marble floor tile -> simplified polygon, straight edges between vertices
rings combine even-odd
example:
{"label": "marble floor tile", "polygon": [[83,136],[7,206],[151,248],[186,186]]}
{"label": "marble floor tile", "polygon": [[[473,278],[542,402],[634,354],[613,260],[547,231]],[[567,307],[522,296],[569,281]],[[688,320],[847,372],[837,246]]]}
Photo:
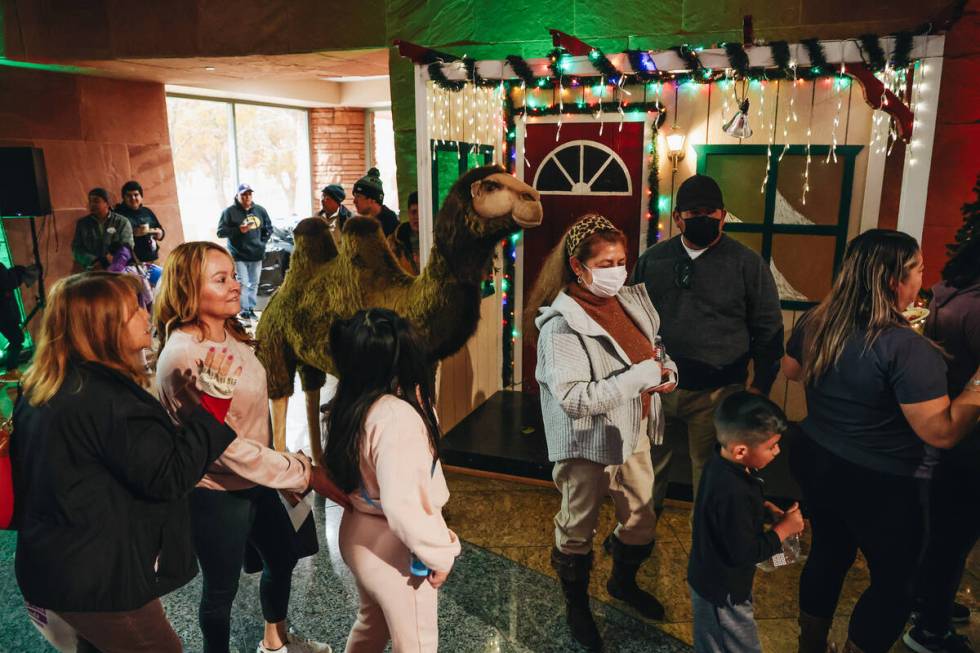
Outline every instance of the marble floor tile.
{"label": "marble floor tile", "polygon": [[[510,558],[464,542],[464,550],[440,596],[440,649],[456,653],[517,653],[578,651],[565,626],[560,587],[546,563],[551,546],[524,547],[536,551],[541,562],[521,564]],[[317,555],[301,560],[294,572],[289,619],[303,634],[342,649],[357,610],[358,599],[352,576],[340,557],[336,534],[343,511],[334,505],[318,503],[316,513],[322,548]],[[49,649],[28,620],[13,573],[15,534],[0,531],[0,618],[0,653],[42,652]],[[597,600],[592,607],[610,650],[625,653],[656,652],[690,652],[689,647],[650,624],[614,606]],[[254,650],[263,630],[259,597],[259,575],[242,575],[232,614],[232,644],[244,652]],[[162,599],[168,616],[190,653],[200,652],[202,644],[197,625],[197,608],[201,590],[201,576]]]}
{"label": "marble floor tile", "polygon": [[[464,541],[464,552],[440,596],[440,650],[452,653],[509,653],[566,652],[579,650],[567,634],[560,587],[549,560],[554,536],[552,519],[559,506],[559,496],[553,489],[521,485],[513,482],[449,474],[452,497],[446,508],[447,521]],[[624,604],[609,596],[605,586],[613,563],[600,544],[616,523],[610,502],[602,507],[596,536],[595,563],[590,585],[594,613],[607,643],[607,651],[624,653],[689,651],[692,640],[691,607],[685,576],[691,538],[688,508],[670,504],[660,518],[654,555],[640,569],[637,582],[665,603],[666,619],[662,624],[645,620]],[[289,620],[304,634],[327,642],[341,651],[357,610],[358,599],[352,576],[340,557],[336,534],[343,511],[331,503],[317,502],[316,514],[321,538],[321,552],[299,562],[295,574]],[[757,573],[754,589],[755,609],[764,650],[768,653],[793,653],[796,649],[799,574],[803,565],[796,564],[772,573]],[[15,534],[0,531],[0,607],[0,653],[41,653],[48,650],[27,619],[13,573]],[[243,575],[232,617],[233,642],[244,652],[252,651],[261,634],[261,613],[258,596],[258,576]],[[190,653],[202,650],[196,616],[201,577],[163,599],[167,613]],[[868,583],[868,568],[860,556],[846,579],[831,639],[842,643],[853,606]],[[975,549],[970,557],[958,600],[976,609],[980,582],[980,549]],[[980,644],[980,619],[959,630]],[[898,642],[892,652],[908,651]],[[808,551],[808,535],[804,536],[804,552]]]}

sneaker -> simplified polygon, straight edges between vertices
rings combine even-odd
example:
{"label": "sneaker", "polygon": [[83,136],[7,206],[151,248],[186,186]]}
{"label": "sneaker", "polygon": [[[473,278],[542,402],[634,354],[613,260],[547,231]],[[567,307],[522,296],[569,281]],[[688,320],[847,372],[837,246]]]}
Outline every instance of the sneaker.
{"label": "sneaker", "polygon": [[903,635],[902,641],[908,648],[917,653],[975,653],[968,638],[951,630],[941,635],[936,635],[917,627],[913,627]]}
{"label": "sneaker", "polygon": [[951,623],[967,623],[970,621],[971,613],[970,607],[954,601],[951,611]]}
{"label": "sneaker", "polygon": [[239,318],[243,320],[249,320],[250,318],[250,311],[246,310],[242,310],[239,314]]}
{"label": "sneaker", "polygon": [[332,653],[331,647],[327,644],[308,639],[301,636],[294,632],[287,633],[287,643],[283,646],[277,649],[270,649],[265,647],[260,640],[255,653]]}
{"label": "sneaker", "polygon": [[253,320],[258,320],[258,316],[255,312],[254,309],[249,309],[248,314],[249,314],[249,318]]}

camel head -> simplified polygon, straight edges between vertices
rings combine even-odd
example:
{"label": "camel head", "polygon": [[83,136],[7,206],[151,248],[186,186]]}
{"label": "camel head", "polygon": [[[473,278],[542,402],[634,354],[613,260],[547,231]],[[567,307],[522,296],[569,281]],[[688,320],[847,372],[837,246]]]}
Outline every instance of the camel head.
{"label": "camel head", "polygon": [[470,183],[473,211],[484,220],[493,220],[509,216],[520,228],[531,228],[540,225],[543,211],[538,191],[511,175],[499,170]]}
{"label": "camel head", "polygon": [[467,172],[454,183],[434,221],[435,240],[459,248],[463,242],[488,242],[502,238],[523,228],[532,228],[541,224],[543,211],[539,193],[533,188],[507,173],[500,166],[492,165],[473,169]]}

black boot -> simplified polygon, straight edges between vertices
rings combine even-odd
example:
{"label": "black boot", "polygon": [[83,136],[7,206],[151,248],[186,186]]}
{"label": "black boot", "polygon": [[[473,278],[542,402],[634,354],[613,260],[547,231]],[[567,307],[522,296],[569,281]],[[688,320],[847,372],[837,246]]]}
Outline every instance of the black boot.
{"label": "black boot", "polygon": [[828,645],[828,638],[832,623],[832,619],[813,616],[801,610],[797,620],[800,630],[798,642],[798,653],[826,653],[836,650],[833,646]]}
{"label": "black boot", "polygon": [[588,592],[590,572],[593,560],[593,554],[567,554],[553,547],[551,557],[551,564],[558,574],[566,604],[566,620],[573,638],[590,651],[602,651],[602,641],[590,609]]}
{"label": "black boot", "polygon": [[636,582],[636,575],[640,566],[651,554],[654,546],[654,542],[644,545],[628,545],[621,542],[614,534],[610,534],[603,543],[604,548],[613,558],[613,567],[611,576],[607,583],[607,590],[610,595],[625,602],[647,618],[660,621],[665,617],[665,608],[653,595],[641,589]]}

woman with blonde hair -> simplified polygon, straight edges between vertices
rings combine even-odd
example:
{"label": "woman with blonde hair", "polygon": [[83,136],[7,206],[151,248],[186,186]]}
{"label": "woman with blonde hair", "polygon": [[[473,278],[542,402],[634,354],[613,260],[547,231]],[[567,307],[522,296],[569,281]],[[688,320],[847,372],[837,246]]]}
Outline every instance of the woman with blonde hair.
{"label": "woman with blonde hair", "polygon": [[[142,354],[151,345],[149,315],[137,302],[141,288],[137,278],[105,272],[88,272],[64,278],[52,287],[42,319],[35,358],[23,381],[24,392],[15,409],[11,449],[15,486],[17,542],[16,573],[21,592],[29,603],[55,612],[102,653],[180,653],[182,644],[166,619],[159,597],[185,585],[196,573],[191,538],[187,494],[236,435],[199,405],[201,392],[191,385],[182,387],[182,426],[177,428],[159,402],[144,389],[149,381]],[[235,383],[235,376],[227,376],[233,361],[214,355],[200,370],[198,386],[211,393],[210,401],[221,403]]]}
{"label": "woman with blonde hair", "polygon": [[966,390],[951,402],[948,393],[945,362],[940,348],[913,330],[902,312],[913,303],[921,287],[924,264],[919,246],[913,237],[898,231],[874,229],[857,236],[847,247],[842,267],[827,298],[798,322],[787,345],[781,369],[789,379],[801,381],[806,386],[807,416],[801,426],[803,433],[791,450],[790,465],[801,487],[813,534],[811,550],[800,579],[800,653],[823,653],[845,576],[861,550],[870,571],[870,584],[858,600],[851,615],[844,652],[883,653],[891,649],[911,613],[913,580],[925,537],[929,483],[940,449],[949,449],[975,427],[980,416],[980,369],[968,381]]}
{"label": "woman with blonde hair", "polygon": [[613,558],[613,571],[606,587],[611,595],[628,603],[648,618],[663,619],[664,606],[651,594],[638,587],[636,577],[639,567],[652,553],[656,523],[652,494],[654,474],[649,447],[662,441],[664,428],[659,394],[676,388],[677,369],[656,342],[660,321],[643,284],[625,287],[627,242],[624,234],[602,215],[587,214],[573,224],[547,259],[529,298],[526,333],[537,336],[537,376],[550,461],[554,461],[553,478],[562,495],[561,509],[555,518],[555,546],[550,557],[565,594],[568,625],[574,638],[589,649],[601,648],[601,639],[589,608],[588,591],[594,533],[605,496],[612,497],[619,523],[603,544]]}
{"label": "woman with blonde hair", "polygon": [[210,242],[190,242],[179,245],[167,258],[154,307],[154,317],[161,345],[156,378],[161,400],[175,417],[181,412],[181,389],[195,378],[197,362],[219,350],[225,351],[246,371],[232,398],[226,421],[238,436],[209,470],[191,494],[191,517],[194,545],[205,581],[198,615],[206,653],[229,653],[231,607],[237,591],[247,543],[257,550],[264,564],[260,592],[265,630],[257,652],[303,653],[329,651],[329,647],[288,632],[286,620],[293,570],[298,559],[294,551],[295,532],[275,488],[291,495],[309,490],[313,471],[310,460],[304,455],[270,449],[269,407],[265,371],[252,351],[252,343],[236,317],[240,311],[241,284],[236,277],[234,261],[224,248]]}

